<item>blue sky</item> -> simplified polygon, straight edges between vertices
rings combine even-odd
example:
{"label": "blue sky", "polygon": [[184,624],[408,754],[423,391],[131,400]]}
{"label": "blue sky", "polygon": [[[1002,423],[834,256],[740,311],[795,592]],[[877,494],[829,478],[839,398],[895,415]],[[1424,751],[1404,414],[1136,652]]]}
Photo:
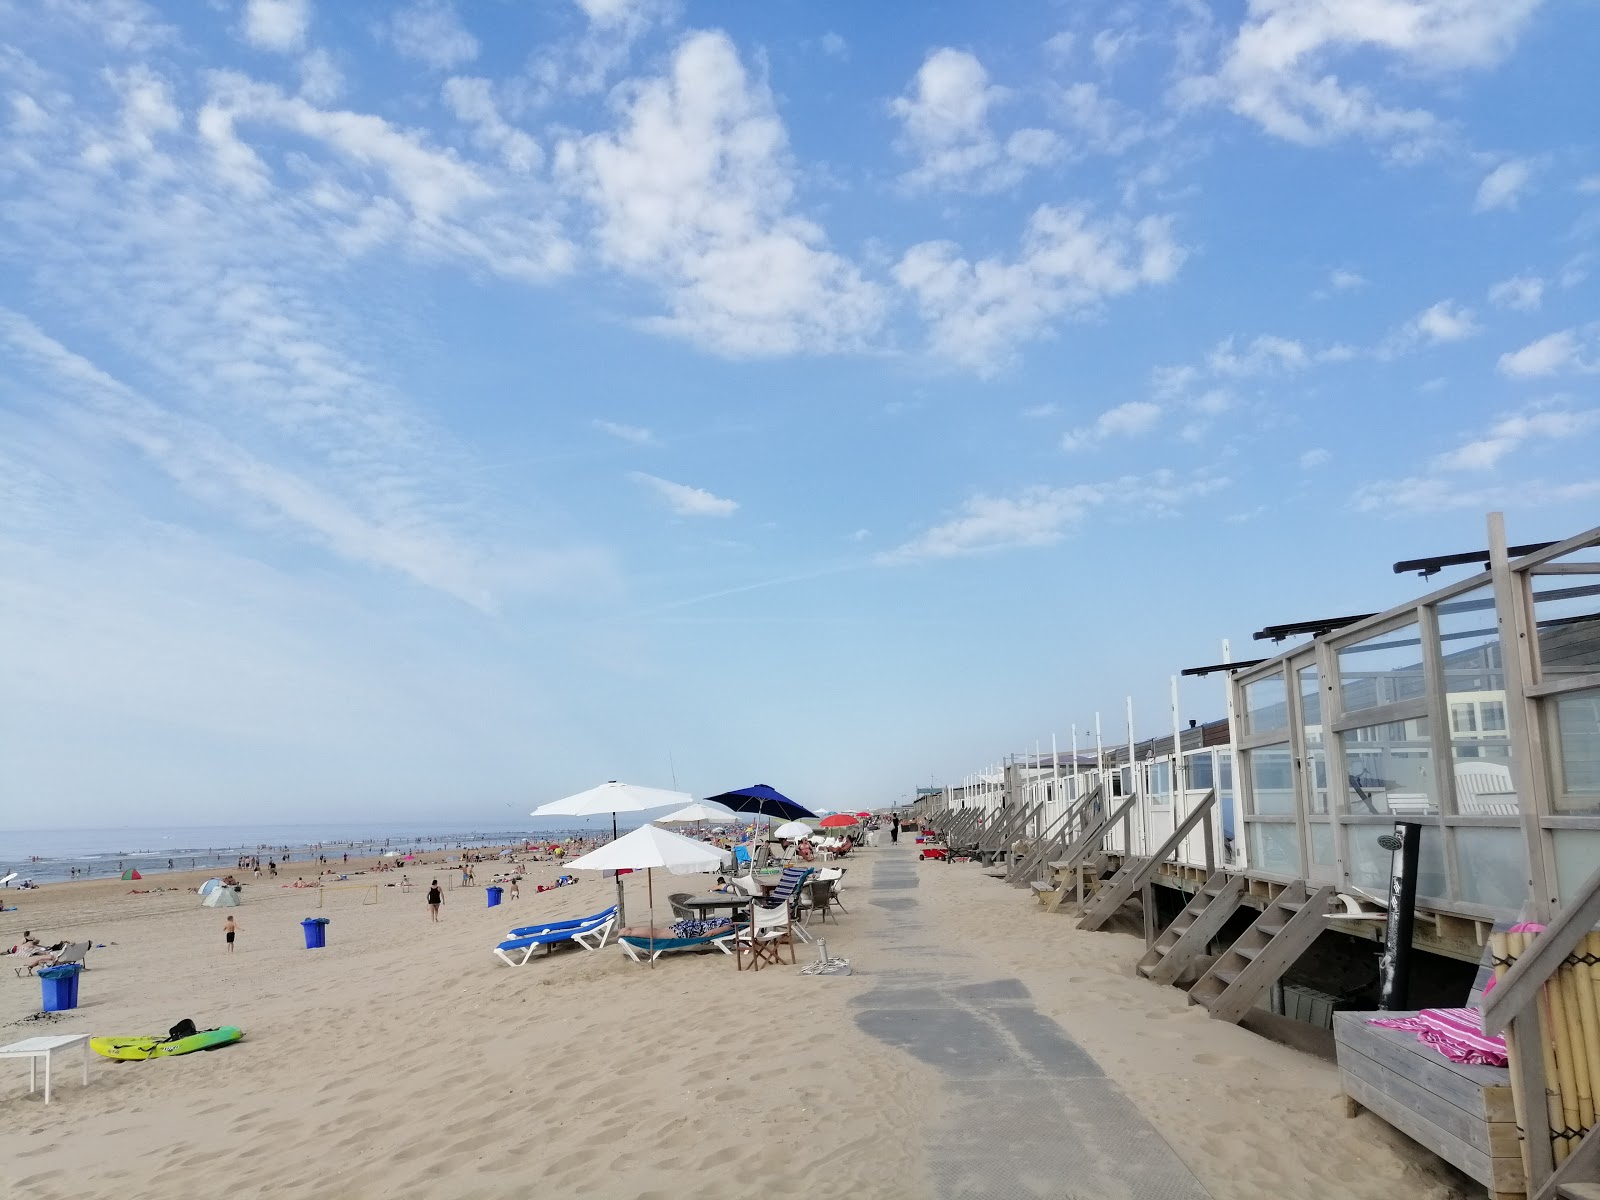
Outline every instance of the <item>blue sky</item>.
{"label": "blue sky", "polygon": [[[611,777],[708,793],[761,780],[828,808],[882,803],[1105,716],[1109,733],[1131,693],[1143,735],[1166,728],[1167,678],[1267,623],[1385,607],[1423,589],[1388,572],[1394,559],[1482,546],[1484,511],[1505,509],[1514,540],[1562,537],[1597,522],[1600,227],[1595,5],[1531,0],[963,5],[627,0],[227,0],[160,6],[132,0],[0,0],[0,776],[8,825],[505,816]],[[1184,685],[1186,716],[1221,714],[1216,680]]]}

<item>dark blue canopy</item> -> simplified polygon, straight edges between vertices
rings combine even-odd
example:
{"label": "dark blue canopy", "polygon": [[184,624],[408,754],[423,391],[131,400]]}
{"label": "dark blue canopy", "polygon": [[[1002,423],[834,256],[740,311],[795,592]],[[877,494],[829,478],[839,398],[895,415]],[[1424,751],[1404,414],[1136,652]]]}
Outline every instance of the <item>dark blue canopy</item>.
{"label": "dark blue canopy", "polygon": [[815,817],[814,813],[784,796],[768,785],[758,784],[709,797],[707,802],[720,804],[736,812],[761,814],[788,820]]}

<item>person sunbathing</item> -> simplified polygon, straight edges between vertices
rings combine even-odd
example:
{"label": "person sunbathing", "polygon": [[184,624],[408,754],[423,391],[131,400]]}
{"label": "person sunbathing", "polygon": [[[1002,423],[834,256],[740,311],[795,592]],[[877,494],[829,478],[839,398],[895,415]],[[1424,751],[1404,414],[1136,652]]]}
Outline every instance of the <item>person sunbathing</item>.
{"label": "person sunbathing", "polygon": [[704,937],[732,931],[732,921],[725,917],[701,918],[685,918],[674,922],[669,927],[634,926],[621,929],[618,936],[664,940]]}

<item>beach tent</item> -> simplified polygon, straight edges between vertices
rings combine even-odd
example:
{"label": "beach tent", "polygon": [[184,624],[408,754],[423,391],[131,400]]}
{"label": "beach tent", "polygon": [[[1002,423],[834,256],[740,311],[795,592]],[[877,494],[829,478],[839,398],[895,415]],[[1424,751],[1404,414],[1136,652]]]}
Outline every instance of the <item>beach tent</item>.
{"label": "beach tent", "polygon": [[136,869],[130,868],[123,872],[120,878],[125,881],[134,880],[142,880],[142,875]]}
{"label": "beach tent", "polygon": [[218,886],[202,899],[202,905],[209,908],[240,906],[240,894],[238,889],[232,887]]}
{"label": "beach tent", "polygon": [[199,896],[203,899],[207,897],[212,891],[223,886],[222,880],[218,877],[214,877],[201,884],[198,890]]}

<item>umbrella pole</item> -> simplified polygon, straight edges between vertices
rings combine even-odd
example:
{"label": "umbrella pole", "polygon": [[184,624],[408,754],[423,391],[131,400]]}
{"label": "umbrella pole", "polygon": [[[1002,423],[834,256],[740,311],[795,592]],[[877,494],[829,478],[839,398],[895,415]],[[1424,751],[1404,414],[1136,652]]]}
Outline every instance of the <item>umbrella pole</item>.
{"label": "umbrella pole", "polygon": [[653,878],[653,868],[647,868],[647,890],[650,913],[650,947],[649,962],[653,971],[655,961],[654,942]]}
{"label": "umbrella pole", "polygon": [[[615,878],[617,893],[617,902],[618,914],[617,927],[619,931],[626,926],[626,922],[624,902],[623,877],[620,873],[616,873]],[[613,811],[613,841],[617,841],[617,822],[616,813]]]}

